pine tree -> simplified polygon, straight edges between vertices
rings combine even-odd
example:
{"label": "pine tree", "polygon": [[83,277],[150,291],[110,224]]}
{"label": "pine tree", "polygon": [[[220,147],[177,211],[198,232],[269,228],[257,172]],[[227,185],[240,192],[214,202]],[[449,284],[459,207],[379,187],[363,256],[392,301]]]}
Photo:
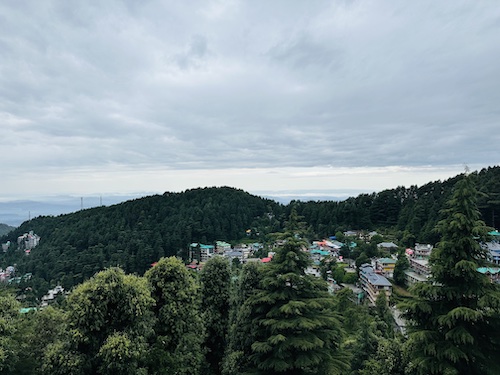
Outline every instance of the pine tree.
{"label": "pine tree", "polygon": [[409,334],[412,362],[422,374],[443,374],[466,375],[500,374],[500,365],[497,358],[500,353],[499,339],[500,329],[499,323],[500,293],[498,285],[490,283],[488,279],[477,271],[478,266],[486,257],[485,251],[477,241],[485,238],[488,229],[480,218],[476,202],[477,194],[472,175],[467,175],[457,182],[447,206],[443,213],[445,217],[437,226],[441,239],[431,256],[432,279],[430,283],[418,283],[412,290],[414,297],[403,305],[409,324]]}
{"label": "pine tree", "polygon": [[[346,363],[338,354],[342,335],[338,317],[333,311],[333,298],[328,294],[326,284],[323,280],[304,273],[310,261],[307,254],[301,250],[301,242],[294,236],[288,238],[283,246],[277,250],[273,260],[263,272],[263,277],[259,288],[254,296],[250,297],[253,312],[256,340],[252,346],[253,353],[250,358],[253,363],[253,367],[250,372],[258,374],[330,374],[341,373],[346,367]],[[292,224],[291,229],[295,230],[296,226]]]}
{"label": "pine tree", "polygon": [[395,265],[393,276],[394,282],[398,285],[405,287],[406,285],[406,276],[405,272],[409,267],[409,262],[407,257],[405,254],[405,250],[401,250],[398,255],[398,257],[397,261]]}

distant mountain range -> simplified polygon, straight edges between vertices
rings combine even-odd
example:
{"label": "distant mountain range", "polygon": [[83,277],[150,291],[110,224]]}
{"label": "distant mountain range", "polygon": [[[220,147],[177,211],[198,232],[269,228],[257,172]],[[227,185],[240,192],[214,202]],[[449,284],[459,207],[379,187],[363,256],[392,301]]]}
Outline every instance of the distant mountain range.
{"label": "distant mountain range", "polygon": [[[96,207],[101,205],[108,206],[130,200],[147,196],[147,194],[139,195],[130,195],[92,196],[82,197],[72,196],[64,195],[26,200],[0,201],[0,222],[9,226],[18,227],[23,222],[39,216],[56,216],[80,211],[83,206],[84,209]],[[257,192],[256,195],[265,198],[270,199],[282,204],[287,204],[293,200],[310,201],[338,201],[353,197],[362,192],[358,190],[341,191],[321,190],[313,191],[273,191]],[[5,234],[0,231],[0,235]]]}
{"label": "distant mountain range", "polygon": [[3,235],[8,233],[12,230],[16,228],[15,227],[0,223],[0,236],[4,236]]}
{"label": "distant mountain range", "polygon": [[0,222],[12,226],[16,227],[25,221],[32,219],[39,216],[56,216],[79,211],[82,207],[85,209],[95,207],[102,205],[108,206],[139,197],[137,195],[103,196],[104,197],[94,196],[81,197],[69,196],[62,196],[57,196],[35,199],[37,200],[16,200],[0,202]]}

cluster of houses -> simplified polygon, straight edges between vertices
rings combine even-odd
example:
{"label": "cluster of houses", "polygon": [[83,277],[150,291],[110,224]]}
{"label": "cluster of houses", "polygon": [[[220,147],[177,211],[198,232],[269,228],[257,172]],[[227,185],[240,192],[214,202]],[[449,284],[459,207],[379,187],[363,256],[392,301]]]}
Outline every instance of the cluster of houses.
{"label": "cluster of houses", "polygon": [[64,293],[64,288],[59,285],[54,288],[49,290],[48,290],[47,294],[42,297],[41,301],[41,305],[40,305],[42,308],[47,306],[53,303],[59,295],[63,295]]}
{"label": "cluster of houses", "polygon": [[204,263],[214,256],[222,256],[228,258],[231,264],[236,259],[241,263],[245,263],[251,259],[251,254],[263,248],[263,245],[259,243],[247,244],[242,244],[238,245],[233,248],[229,243],[222,241],[217,241],[212,245],[197,243],[190,244],[189,249],[189,258],[191,262],[191,268],[195,268],[199,265]]}
{"label": "cluster of houses", "polygon": [[39,236],[32,231],[28,232],[30,233],[26,233],[18,237],[17,241],[19,249],[24,250],[26,255],[29,255],[32,249],[36,247],[40,242],[40,236]]}
{"label": "cluster of houses", "polygon": [[409,269],[405,270],[406,280],[408,287],[418,282],[426,282],[429,278],[431,273],[429,264],[429,260],[431,253],[433,249],[433,246],[429,244],[423,245],[417,243],[413,249],[406,249],[405,254],[409,261]]}
{"label": "cluster of houses", "polygon": [[[30,233],[25,233],[17,238],[18,249],[24,251],[26,255],[30,254],[32,249],[36,247],[40,242],[40,237],[32,231],[28,232]],[[9,240],[5,243],[2,243],[1,246],[3,253],[7,252],[10,248],[12,244]]]}

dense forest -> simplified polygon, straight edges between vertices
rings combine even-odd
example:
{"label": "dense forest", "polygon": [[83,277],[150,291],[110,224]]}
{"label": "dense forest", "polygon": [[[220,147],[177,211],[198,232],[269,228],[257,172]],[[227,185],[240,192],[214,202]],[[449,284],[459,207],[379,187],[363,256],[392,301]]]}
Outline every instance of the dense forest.
{"label": "dense forest", "polygon": [[[268,234],[281,231],[293,207],[308,225],[308,238],[320,238],[332,235],[340,231],[355,229],[390,231],[401,244],[408,246],[415,242],[436,243],[439,237],[434,228],[440,217],[439,213],[451,193],[452,188],[461,175],[447,180],[431,182],[422,186],[399,187],[370,194],[364,194],[341,201],[293,201],[287,205],[252,195],[240,190],[227,187],[195,189],[179,193],[166,193],[125,202],[114,206],[93,208],[55,217],[49,216],[38,217],[26,222],[0,239],[2,243],[9,241],[16,243],[18,236],[32,230],[41,237],[41,244],[28,256],[24,256],[24,252],[11,249],[0,256],[0,264],[4,267],[15,264],[19,273],[32,273],[40,291],[60,282],[66,289],[78,284],[101,270],[113,266],[119,266],[127,272],[142,275],[152,263],[165,256],[178,256],[186,258],[189,244],[193,242],[212,243],[217,239],[235,243],[243,239],[265,242]],[[491,227],[498,227],[500,206],[500,167],[491,167],[472,174],[479,192],[478,205],[484,221]]]}

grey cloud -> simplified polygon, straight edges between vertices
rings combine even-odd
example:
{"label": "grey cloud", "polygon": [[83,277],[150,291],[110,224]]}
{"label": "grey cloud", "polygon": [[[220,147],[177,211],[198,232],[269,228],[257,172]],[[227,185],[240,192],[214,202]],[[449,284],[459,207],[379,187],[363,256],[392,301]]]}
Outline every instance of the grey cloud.
{"label": "grey cloud", "polygon": [[[460,164],[469,159],[474,163],[492,164],[499,161],[494,151],[500,138],[497,134],[500,70],[496,62],[500,59],[499,30],[493,27],[500,17],[497,6],[449,1],[438,4],[429,1],[394,4],[380,1],[333,3],[325,1],[301,2],[195,2],[189,6],[178,2],[138,1],[71,4],[65,2],[13,3],[0,5],[0,129],[9,163],[24,168],[62,165],[69,167],[116,164],[186,168],[272,167],[421,165]],[[26,151],[20,156],[17,151],[20,138],[25,138]]]}

